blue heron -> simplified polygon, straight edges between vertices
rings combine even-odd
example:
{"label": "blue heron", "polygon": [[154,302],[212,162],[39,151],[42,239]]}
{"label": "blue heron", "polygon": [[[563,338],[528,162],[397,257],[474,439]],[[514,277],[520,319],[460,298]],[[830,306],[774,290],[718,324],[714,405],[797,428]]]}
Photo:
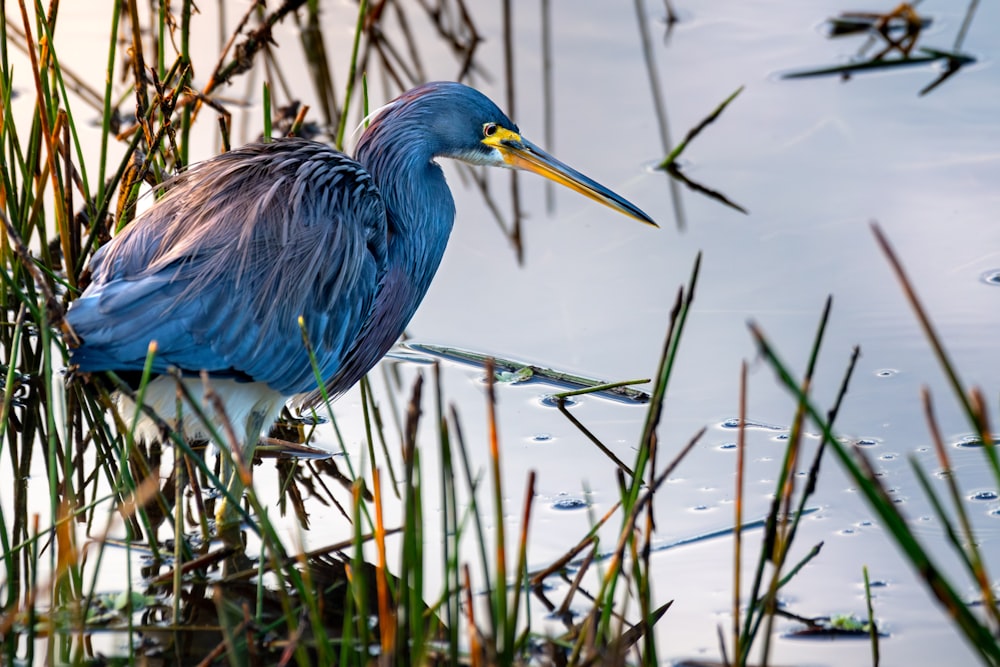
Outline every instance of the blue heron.
{"label": "blue heron", "polygon": [[[305,339],[309,341],[326,392],[333,397],[352,387],[394,344],[417,309],[442,258],[455,216],[454,202],[436,158],[533,171],[645,223],[655,225],[651,218],[622,197],[560,162],[522,137],[516,125],[482,93],[455,82],[428,83],[405,93],[379,111],[361,137],[354,159],[321,143],[291,138],[249,145],[194,165],[165,183],[166,194],[90,259],[92,282],[72,304],[66,317],[82,343],[71,351],[71,361],[83,372],[113,371],[134,374],[144,368],[151,341],[157,343],[151,369],[159,376],[147,386],[144,403],[165,419],[176,414],[176,385],[165,373],[172,366],[182,371],[193,392],[199,391],[199,372],[208,372],[240,445],[248,456],[292,396],[297,407],[313,406],[322,399]],[[203,425],[187,410],[179,427],[186,436],[205,436]],[[150,439],[159,436],[153,420],[139,419],[138,435]],[[232,493],[242,492],[237,474],[229,486]]]}

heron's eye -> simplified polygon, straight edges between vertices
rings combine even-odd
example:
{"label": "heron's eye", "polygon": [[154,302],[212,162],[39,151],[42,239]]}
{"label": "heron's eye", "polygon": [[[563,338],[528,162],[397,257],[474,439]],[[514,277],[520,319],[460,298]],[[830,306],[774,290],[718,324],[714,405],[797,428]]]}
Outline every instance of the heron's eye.
{"label": "heron's eye", "polygon": [[489,137],[494,135],[498,131],[498,126],[494,123],[485,123],[483,126],[483,133],[484,137]]}

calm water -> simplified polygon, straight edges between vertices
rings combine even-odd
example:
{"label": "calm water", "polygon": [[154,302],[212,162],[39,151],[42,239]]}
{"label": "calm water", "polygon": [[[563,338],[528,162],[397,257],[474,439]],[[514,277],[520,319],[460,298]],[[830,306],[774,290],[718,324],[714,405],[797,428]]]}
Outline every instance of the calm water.
{"label": "calm water", "polygon": [[[843,8],[839,3],[725,3],[681,9],[683,21],[664,39],[660,3],[647,3],[657,72],[675,141],[741,84],[747,89],[683,155],[688,176],[720,190],[751,211],[747,217],[682,189],[687,231],[677,232],[670,190],[662,174],[639,170],[664,156],[633,9],[597,2],[584,11],[555,2],[554,152],[646,208],[665,228],[656,232],[619,219],[568,193],[556,192],[557,214],[545,214],[542,183],[522,179],[528,218],[526,265],[521,269],[473,197],[459,196],[460,220],[441,273],[411,329],[419,339],[510,354],[607,378],[641,377],[653,372],[676,288],[687,278],[696,251],[705,252],[702,279],[668,400],[663,440],[677,449],[702,425],[715,425],[659,500],[663,543],[732,525],[733,452],[718,448],[736,435],[716,426],[736,414],[739,361],[756,357],[745,322],[757,320],[796,369],[803,369],[825,296],[834,295],[834,312],[815,386],[822,405],[831,402],[854,344],[863,354],[839,421],[842,433],[875,441],[870,450],[912,518],[930,515],[905,461],[911,455],[934,470],[917,391],[930,385],[946,436],[954,440],[967,431],[917,325],[868,228],[877,219],[894,242],[966,382],[980,385],[991,400],[999,394],[1000,360],[995,341],[1000,319],[1000,290],[980,277],[999,266],[1000,126],[996,123],[1000,81],[991,49],[1000,20],[996,7],[982,7],[965,45],[981,61],[926,97],[916,95],[937,73],[933,67],[860,76],[846,83],[834,78],[783,82],[780,72],[844,61],[862,40],[826,40],[819,23]],[[891,637],[882,644],[885,664],[962,664],[966,650],[831,460],[825,467],[815,515],[805,522],[797,553],[824,541],[824,552],[785,592],[789,610],[805,615],[864,612],[861,567],[889,585],[876,591],[875,612]],[[527,469],[538,469],[542,507],[568,495],[581,498],[587,484],[598,516],[616,499],[612,467],[557,415],[537,407],[537,388],[509,388],[500,395],[513,515]],[[716,624],[729,622],[731,542],[723,539],[658,554],[657,598],[676,602],[659,629],[667,656],[717,656]],[[627,459],[641,425],[642,410],[590,399],[575,412]],[[747,516],[763,515],[782,451],[775,433],[760,430],[750,436]],[[521,32],[518,43],[519,125],[537,138],[542,127],[537,34]],[[775,662],[844,665],[867,661],[866,642],[806,643],[784,640],[777,643]],[[548,509],[534,522],[533,561],[542,562],[589,526],[588,515]],[[767,424],[789,424],[792,405],[767,368],[755,363],[750,380],[750,417]],[[964,7],[922,5],[936,20],[922,44],[951,46]],[[481,415],[473,374],[458,368],[447,377],[447,388],[469,422]],[[996,500],[968,506],[996,568],[1000,527]],[[977,451],[954,451],[966,489],[996,489]],[[935,521],[921,521],[921,535],[934,544],[942,538]],[[553,436],[543,445],[530,440],[537,432]]]}
{"label": "calm water", "polygon": [[[687,278],[696,251],[704,251],[702,280],[668,399],[663,441],[677,449],[702,425],[715,425],[659,500],[663,543],[732,525],[733,451],[718,449],[736,436],[718,425],[736,414],[739,363],[756,357],[745,322],[758,321],[794,368],[803,370],[824,298],[833,294],[835,308],[815,386],[821,405],[830,404],[854,344],[861,345],[861,360],[839,420],[840,432],[875,442],[869,450],[928,543],[941,543],[941,533],[909,471],[908,456],[935,470],[918,396],[920,386],[931,387],[944,433],[954,443],[968,430],[868,226],[876,219],[894,242],[966,383],[980,385],[993,403],[1000,387],[1000,360],[995,341],[1000,319],[1000,289],[980,279],[999,266],[1000,126],[996,123],[1000,81],[992,49],[1000,19],[996,6],[982,6],[965,44],[980,61],[925,98],[916,93],[938,74],[934,68],[868,74],[845,83],[835,78],[783,82],[780,72],[841,62],[857,50],[861,39],[828,41],[820,32],[820,22],[844,8],[834,3],[727,3],[681,8],[683,21],[664,39],[660,3],[647,3],[655,63],[675,141],[741,84],[747,89],[684,154],[687,175],[723,192],[751,212],[745,216],[681,189],[687,231],[677,232],[670,190],[663,175],[644,169],[664,156],[633,8],[593,2],[585,11],[561,2],[554,9],[555,139],[551,150],[646,208],[665,227],[657,232],[632,224],[565,192],[556,193],[557,213],[547,216],[540,182],[522,179],[528,218],[526,265],[520,269],[474,197],[459,196],[460,220],[441,273],[411,329],[417,338],[522,357],[607,378],[641,377],[653,372],[676,288]],[[864,612],[861,567],[889,585],[876,591],[875,612],[891,637],[882,644],[884,664],[963,664],[967,652],[832,460],[825,466],[815,514],[805,522],[797,554],[822,541],[824,552],[785,592],[789,610],[805,615]],[[527,469],[538,469],[541,507],[589,487],[598,516],[616,498],[612,467],[557,415],[538,407],[536,388],[509,388],[500,395],[512,516]],[[658,554],[657,598],[677,601],[659,628],[667,656],[717,656],[716,623],[729,624],[731,542],[721,539]],[[536,33],[518,34],[518,121],[525,133],[539,137],[543,119]],[[774,432],[758,430],[749,439],[748,517],[763,515],[783,449]],[[641,426],[642,410],[589,399],[575,413],[627,458]],[[806,643],[784,640],[777,642],[775,662],[844,665],[868,661],[866,642]],[[542,562],[589,526],[588,514],[541,510],[534,525],[532,560]],[[792,404],[765,366],[752,364],[749,415],[762,423],[788,425]],[[964,6],[921,5],[935,20],[921,44],[950,47]],[[982,549],[999,566],[997,501],[970,502],[968,508],[981,531]],[[481,415],[474,374],[457,368],[447,376],[447,388],[469,422]],[[965,489],[997,491],[976,450],[953,451]],[[542,445],[530,439],[540,432],[553,437]],[[943,544],[934,551],[954,565]]]}
{"label": "calm water", "polygon": [[[705,424],[709,432],[659,498],[660,544],[732,526],[734,451],[721,447],[737,436],[721,424],[737,414],[739,362],[751,361],[749,418],[779,428],[750,431],[747,518],[763,516],[783,449],[779,435],[792,418],[792,402],[757,357],[745,323],[756,320],[795,369],[802,371],[825,296],[834,295],[833,316],[816,379],[819,404],[829,405],[855,343],[863,354],[838,422],[842,434],[872,440],[869,450],[925,539],[953,564],[908,467],[907,456],[935,469],[917,392],[930,386],[946,438],[955,443],[968,430],[948,393],[941,373],[868,227],[876,219],[894,243],[966,383],[979,385],[993,404],[1000,388],[1000,355],[996,352],[1000,290],[981,276],[1000,267],[1000,123],[1000,75],[994,63],[1000,8],[984,2],[964,44],[979,60],[925,98],[916,93],[938,74],[933,66],[838,79],[780,80],[781,72],[842,62],[857,49],[862,39],[826,40],[822,21],[843,9],[840,3],[717,2],[708,7],[680,4],[682,22],[666,35],[661,2],[642,8],[674,142],[741,84],[744,93],[684,154],[685,173],[748,208],[747,216],[681,188],[676,202],[665,175],[650,168],[665,155],[635,8],[631,3],[552,3],[552,108],[543,103],[541,11],[530,2],[516,7],[516,120],[527,137],[637,203],[662,224],[650,230],[566,191],[555,192],[555,209],[547,210],[545,184],[531,177],[520,178],[527,247],[521,266],[479,195],[450,170],[459,217],[443,267],[409,331],[419,341],[468,348],[607,379],[647,377],[655,371],[671,305],[699,250],[704,253],[701,281],[669,395],[660,442],[673,452]],[[801,616],[864,612],[861,568],[888,585],[876,591],[875,614],[891,636],[882,642],[884,664],[961,664],[970,659],[962,644],[831,459],[824,468],[814,513],[804,522],[793,561],[822,540],[824,552],[788,587],[783,600]],[[560,500],[586,499],[600,515],[617,499],[613,467],[563,417],[538,401],[547,388],[531,384],[500,388],[500,409],[509,523],[516,527],[528,469],[539,474],[530,555],[532,567],[544,565],[587,532],[588,512],[555,509]],[[665,657],[717,657],[716,624],[729,624],[731,541],[721,538],[656,553],[656,599],[676,602],[658,627]],[[574,413],[629,461],[645,415],[643,408],[587,398]],[[458,406],[469,443],[485,457],[483,387],[477,370],[446,363],[443,374],[447,398]],[[773,662],[842,665],[864,664],[870,651],[864,641],[810,643],[778,639]],[[482,12],[476,22],[486,40],[477,55],[486,73],[474,83],[503,105],[501,16]],[[949,49],[962,20],[961,3],[923,3],[920,9],[935,19],[920,44]],[[969,501],[985,554],[1000,568],[1000,503]],[[953,450],[963,489],[997,491],[975,449]],[[335,2],[326,17],[331,43],[346,54],[353,8]],[[452,79],[458,68],[442,48],[429,46],[424,65],[428,79]],[[337,404],[340,425],[351,443],[363,437],[356,394]],[[80,40],[90,33],[104,44],[105,19],[81,17]],[[316,547],[341,534],[314,531],[306,538]],[[507,192],[507,174],[490,174],[495,192]],[[313,525],[338,523],[316,508]],[[308,104],[311,88],[305,78],[295,86]],[[298,39],[293,27],[283,27],[277,40]],[[686,230],[676,228],[676,209],[683,209]],[[372,101],[386,97],[373,77]],[[546,113],[555,133],[544,135]],[[862,7],[886,11],[888,2]]]}

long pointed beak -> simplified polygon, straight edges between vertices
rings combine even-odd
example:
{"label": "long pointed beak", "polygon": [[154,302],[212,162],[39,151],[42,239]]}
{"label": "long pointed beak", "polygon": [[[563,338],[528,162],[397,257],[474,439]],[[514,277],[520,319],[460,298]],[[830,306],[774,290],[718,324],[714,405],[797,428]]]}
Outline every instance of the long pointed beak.
{"label": "long pointed beak", "polygon": [[639,208],[616,193],[558,160],[518,134],[500,127],[495,134],[483,141],[499,150],[507,166],[533,172],[571,189],[641,222],[656,227],[655,221]]}

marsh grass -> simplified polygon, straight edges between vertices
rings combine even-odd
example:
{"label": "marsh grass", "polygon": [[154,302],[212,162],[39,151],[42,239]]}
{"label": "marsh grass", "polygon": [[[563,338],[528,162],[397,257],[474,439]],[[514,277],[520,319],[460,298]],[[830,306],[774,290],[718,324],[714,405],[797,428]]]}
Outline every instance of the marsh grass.
{"label": "marsh grass", "polygon": [[[571,395],[620,389],[616,382],[553,395],[565,415],[619,470],[619,500],[565,554],[543,569],[528,570],[528,536],[535,503],[535,474],[525,479],[516,534],[507,534],[506,500],[522,481],[504,479],[494,366],[486,359],[489,467],[475,470],[459,415],[445,398],[436,366],[409,386],[387,373],[382,404],[368,383],[361,384],[364,455],[321,458],[289,455],[282,438],[305,442],[316,422],[327,419],[343,453],[349,452],[332,413],[288,419],[263,450],[278,451],[279,498],[263,497],[249,480],[269,467],[230,458],[232,436],[207,384],[204,402],[179,383],[178,411],[193,411],[212,431],[211,443],[191,443],[163,422],[164,444],[135,441],[135,414],[121,414],[110,391],[131,391],[115,377],[62,379],[73,334],[61,321],[65,308],[87,283],[86,265],[95,250],[134,218],[137,200],[190,161],[195,133],[208,132],[228,149],[234,121],[227,92],[240,82],[263,95],[263,117],[248,123],[267,137],[286,132],[324,133],[341,146],[350,118],[368,115],[367,77],[377,73],[390,89],[403,90],[424,77],[418,44],[401,4],[360,2],[351,49],[330,49],[319,26],[317,2],[289,1],[274,8],[251,4],[210,64],[192,61],[194,3],[144,7],[135,0],[112,4],[104,88],[93,89],[59,59],[59,4],[22,3],[0,5],[0,99],[2,307],[0,455],[11,505],[0,505],[0,662],[7,664],[136,664],[155,654],[177,664],[554,664],[657,664],[670,649],[657,645],[653,628],[671,607],[654,596],[651,562],[656,529],[653,500],[702,432],[665,464],[658,436],[666,393],[692,307],[701,261],[696,259],[688,284],[678,290],[634,460],[622,461],[563,405]],[[828,447],[865,486],[865,493],[988,664],[997,664],[995,602],[967,520],[960,515],[950,539],[983,592],[985,619],[974,615],[923,553],[860,457],[851,456],[832,430],[837,407],[822,415],[808,397],[812,373],[793,381],[757,327],[752,329],[763,351],[799,402],[751,586],[741,597],[742,469],[745,415],[742,409],[736,498],[733,627],[720,651],[730,664],[747,664],[754,645],[767,663],[778,591],[820,551],[818,544],[793,561],[791,547]],[[321,119],[318,125],[286,85],[275,50],[294,46],[272,43],[276,25],[297,20]],[[477,73],[478,33],[462,0],[425,16],[454,55],[461,79]],[[244,500],[228,498],[243,515],[242,531],[219,537],[212,520],[222,466],[233,466],[249,485]],[[311,502],[329,505],[351,526],[351,539],[307,550]],[[806,421],[820,425],[824,438],[804,487],[794,483]],[[994,472],[1000,475],[981,395],[972,392],[965,405]],[[433,563],[424,558],[430,495],[437,495],[444,557]],[[83,137],[81,106],[100,116],[95,149]],[[440,489],[424,483],[426,460],[439,460]],[[15,103],[15,91],[33,98],[36,111],[26,121]],[[541,605],[564,629],[557,634],[531,611]],[[810,370],[819,354],[829,303],[816,335]],[[515,187],[514,221],[501,223],[520,244]],[[567,583],[559,600],[545,584],[556,579]],[[390,506],[401,508],[400,526],[387,524]],[[602,544],[600,534],[617,523],[612,544]],[[474,180],[500,218],[484,180]],[[429,419],[437,442],[420,440]],[[344,70],[348,79],[335,86],[333,72]],[[16,65],[12,45],[29,56]],[[959,491],[951,486],[951,500],[960,512]],[[868,617],[877,652],[874,611]],[[440,586],[427,585],[433,568]],[[956,392],[967,397],[952,370]],[[150,379],[148,364],[138,394]]]}
{"label": "marsh grass", "polygon": [[[1000,616],[990,578],[975,535],[967,516],[935,418],[928,389],[923,391],[923,404],[931,435],[947,484],[952,514],[947,511],[945,502],[930,484],[926,472],[911,458],[911,466],[938,519],[945,528],[949,544],[963,566],[970,583],[980,594],[980,614],[957,592],[963,583],[939,565],[928,549],[918,538],[879,477],[872,463],[861,448],[849,446],[849,441],[837,437],[833,427],[836,410],[824,415],[809,397],[809,377],[797,382],[758,325],[751,323],[750,328],[762,355],[775,371],[780,381],[799,402],[800,410],[821,432],[824,446],[829,447],[885,526],[886,531],[982,662],[988,665],[1000,665]],[[927,313],[921,304],[899,260],[881,229],[872,225],[876,240],[894,271],[936,357],[951,385],[953,396],[963,408],[970,425],[982,445],[984,464],[1000,483],[1000,468],[985,403],[979,390],[965,387]],[[877,644],[873,651],[873,661],[878,662]],[[848,373],[840,396],[847,390]],[[855,349],[850,366],[858,353]]]}

